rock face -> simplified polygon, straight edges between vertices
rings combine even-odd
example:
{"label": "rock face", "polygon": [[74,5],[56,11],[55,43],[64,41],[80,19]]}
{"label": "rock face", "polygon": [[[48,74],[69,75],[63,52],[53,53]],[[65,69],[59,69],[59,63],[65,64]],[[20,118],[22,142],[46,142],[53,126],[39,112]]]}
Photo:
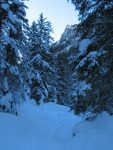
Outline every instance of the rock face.
{"label": "rock face", "polygon": [[70,95],[72,87],[72,82],[73,82],[71,78],[72,76],[72,72],[73,68],[72,67],[69,63],[69,56],[70,58],[72,54],[76,52],[76,48],[78,44],[78,39],[76,29],[77,25],[73,25],[69,26],[67,25],[64,32],[61,36],[60,40],[54,45],[55,59],[56,64],[57,80],[57,95],[58,103],[65,105],[70,105],[71,99],[71,95]]}
{"label": "rock face", "polygon": [[59,43],[59,45],[63,45],[66,47],[72,46],[70,47],[76,46],[77,36],[77,32],[76,31],[77,25],[70,25],[72,26],[67,25],[65,29],[63,34],[61,36]]}

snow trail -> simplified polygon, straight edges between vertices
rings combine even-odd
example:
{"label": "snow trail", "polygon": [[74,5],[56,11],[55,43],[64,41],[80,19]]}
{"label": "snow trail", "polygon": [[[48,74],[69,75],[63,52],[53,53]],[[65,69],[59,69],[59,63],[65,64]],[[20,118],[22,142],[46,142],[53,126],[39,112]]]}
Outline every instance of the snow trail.
{"label": "snow trail", "polygon": [[[65,150],[101,150],[99,149],[106,150],[112,150],[113,148],[113,129],[112,125],[113,121],[113,118],[108,116],[109,115],[105,113],[94,121],[95,122],[90,122],[82,121],[81,118],[74,116],[72,112],[71,113],[68,107],[58,105],[53,103],[43,104],[40,106],[33,105],[29,103],[25,103],[19,110],[19,116],[16,116],[9,114],[0,113],[0,150]],[[75,136],[73,136],[73,133],[75,133]]]}

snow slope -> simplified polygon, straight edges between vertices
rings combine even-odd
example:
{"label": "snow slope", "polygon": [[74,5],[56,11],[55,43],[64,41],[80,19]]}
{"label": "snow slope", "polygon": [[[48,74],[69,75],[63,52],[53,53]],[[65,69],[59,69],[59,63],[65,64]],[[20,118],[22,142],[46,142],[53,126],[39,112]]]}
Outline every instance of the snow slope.
{"label": "snow slope", "polygon": [[19,109],[19,114],[20,115],[16,116],[10,114],[0,113],[0,150],[65,150],[113,150],[113,117],[108,116],[108,114],[104,113],[95,120],[96,121],[90,122],[83,121],[79,118],[73,115],[73,113],[69,111],[69,108],[55,104],[51,103],[45,104],[40,105],[42,106],[36,106],[35,104],[31,104],[27,102]]}

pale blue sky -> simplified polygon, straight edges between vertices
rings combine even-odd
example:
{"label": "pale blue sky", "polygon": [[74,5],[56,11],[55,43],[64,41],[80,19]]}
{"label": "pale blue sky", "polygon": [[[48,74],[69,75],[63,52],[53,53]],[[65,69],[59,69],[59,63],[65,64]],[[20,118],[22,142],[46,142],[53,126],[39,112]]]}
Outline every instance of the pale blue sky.
{"label": "pale blue sky", "polygon": [[49,20],[52,24],[54,31],[54,36],[55,40],[59,40],[60,37],[64,30],[67,24],[68,25],[72,25],[78,23],[77,15],[77,11],[76,13],[75,10],[74,6],[70,3],[67,2],[67,0],[30,0],[26,2],[26,5],[30,8],[27,11],[27,19],[28,17],[30,24],[33,20],[37,20],[39,16],[40,13],[43,13],[45,18],[46,16],[48,21]]}

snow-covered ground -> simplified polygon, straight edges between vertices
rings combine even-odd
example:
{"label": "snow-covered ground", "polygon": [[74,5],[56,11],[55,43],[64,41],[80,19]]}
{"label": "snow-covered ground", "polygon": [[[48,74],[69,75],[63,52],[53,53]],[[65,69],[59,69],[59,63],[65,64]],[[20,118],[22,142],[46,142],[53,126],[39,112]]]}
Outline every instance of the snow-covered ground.
{"label": "snow-covered ground", "polygon": [[106,112],[101,115],[94,121],[86,122],[88,121],[83,121],[79,118],[73,115],[73,113],[69,111],[69,108],[55,104],[51,103],[45,104],[40,105],[42,106],[37,106],[29,103],[25,103],[19,110],[19,115],[17,116],[11,114],[1,113],[0,114],[0,150],[113,150],[113,117],[110,117]]}

